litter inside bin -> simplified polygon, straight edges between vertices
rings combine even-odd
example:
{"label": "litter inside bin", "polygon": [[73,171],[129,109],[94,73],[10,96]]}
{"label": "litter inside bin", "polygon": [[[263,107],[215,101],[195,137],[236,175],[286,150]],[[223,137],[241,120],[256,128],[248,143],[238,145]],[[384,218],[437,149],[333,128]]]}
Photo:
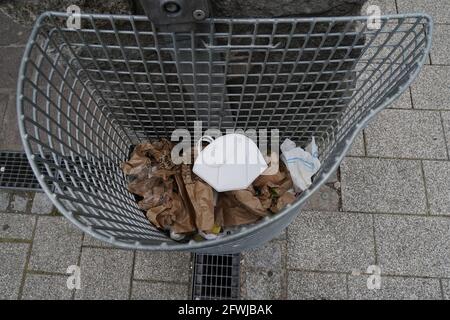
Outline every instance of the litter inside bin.
{"label": "litter inside bin", "polygon": [[[227,134],[214,139],[209,136],[204,136],[197,142],[198,154],[193,167],[193,172],[204,180],[217,191],[221,192],[244,189],[250,186],[255,179],[267,169],[267,165],[262,154],[255,143],[251,139],[244,135],[240,134]],[[200,151],[202,141],[208,141],[210,144]]]}
{"label": "litter inside bin", "polygon": [[251,185],[245,189],[222,192],[217,192],[207,183],[194,173],[190,164],[175,165],[171,159],[172,143],[164,138],[158,141],[142,143],[136,146],[127,162],[122,163],[122,169],[127,178],[129,191],[135,195],[140,209],[144,211],[150,222],[160,229],[167,231],[173,240],[181,241],[189,238],[210,240],[216,238],[224,228],[233,227],[244,224],[253,223],[266,216],[277,213],[295,200],[292,180],[288,169],[283,163],[279,163],[278,157],[270,157],[271,161],[276,161],[280,168],[274,173],[273,166],[266,169],[264,173],[256,178]]}
{"label": "litter inside bin", "polygon": [[321,164],[318,158],[318,149],[313,136],[311,143],[307,146],[305,150],[300,147],[297,147],[295,143],[289,139],[285,139],[280,147],[282,154],[282,159],[289,171],[294,184],[294,188],[296,192],[301,192],[307,189],[312,183],[312,177],[319,169]]}

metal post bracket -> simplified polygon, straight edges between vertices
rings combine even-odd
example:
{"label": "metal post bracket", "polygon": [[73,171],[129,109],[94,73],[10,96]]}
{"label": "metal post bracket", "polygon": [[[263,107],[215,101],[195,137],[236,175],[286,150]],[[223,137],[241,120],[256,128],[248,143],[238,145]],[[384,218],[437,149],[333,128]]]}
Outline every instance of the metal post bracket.
{"label": "metal post bracket", "polygon": [[210,16],[211,11],[209,4],[209,0],[141,0],[142,7],[143,7],[146,14],[156,27],[162,31],[177,32],[184,32],[193,30],[195,26],[195,22],[203,20]]}

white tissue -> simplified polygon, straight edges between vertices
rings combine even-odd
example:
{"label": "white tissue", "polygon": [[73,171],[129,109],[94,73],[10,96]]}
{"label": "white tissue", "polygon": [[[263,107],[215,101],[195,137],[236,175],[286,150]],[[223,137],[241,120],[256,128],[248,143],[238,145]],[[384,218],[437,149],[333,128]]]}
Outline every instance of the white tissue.
{"label": "white tissue", "polygon": [[306,151],[300,147],[297,147],[295,143],[289,139],[285,139],[280,147],[282,154],[282,159],[289,171],[294,185],[294,191],[299,192],[306,190],[312,183],[311,177],[319,170],[321,164],[318,158],[318,149],[313,136],[311,143],[306,147]]}

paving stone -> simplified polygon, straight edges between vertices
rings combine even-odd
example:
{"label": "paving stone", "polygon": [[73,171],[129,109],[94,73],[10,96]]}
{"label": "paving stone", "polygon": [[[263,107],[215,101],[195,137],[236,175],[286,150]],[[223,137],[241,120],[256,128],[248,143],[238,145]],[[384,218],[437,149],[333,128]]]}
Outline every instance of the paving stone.
{"label": "paving stone", "polygon": [[361,132],[355,139],[352,144],[347,154],[349,156],[365,156],[365,149],[364,144],[363,133]]}
{"label": "paving stone", "polygon": [[83,241],[83,246],[88,246],[110,248],[115,246],[111,244],[97,239],[85,233]]}
{"label": "paving stone", "polygon": [[332,183],[339,182],[338,175],[339,167],[337,170],[333,172],[333,173],[327,181],[326,183]]}
{"label": "paving stone", "polygon": [[383,110],[365,131],[366,137],[366,147],[368,156],[376,156],[401,158],[447,159],[447,151],[441,121],[440,113],[435,111],[415,110],[391,110]]}
{"label": "paving stone", "polygon": [[346,274],[334,274],[310,272],[288,271],[288,299],[296,299],[301,300],[310,299],[319,300],[323,299],[330,300],[337,300],[346,299]]}
{"label": "paving stone", "polygon": [[0,238],[19,239],[23,239],[32,240],[32,233],[35,221],[35,217],[29,215],[6,213],[0,213]]}
{"label": "paving stone", "polygon": [[24,52],[24,47],[0,47],[0,55],[3,59],[0,59],[0,70],[2,70],[2,75],[0,78],[0,88],[15,88],[17,84],[16,83],[19,70],[20,62]]}
{"label": "paving stone", "polygon": [[23,289],[22,298],[24,300],[70,300],[72,296],[72,290],[68,289],[67,284],[67,277],[58,275],[47,275],[31,274],[27,274],[25,284]]}
{"label": "paving stone", "polygon": [[46,194],[41,192],[40,192],[35,193],[35,194],[31,210],[32,213],[41,214],[51,214],[54,208],[53,204]]}
{"label": "paving stone", "polygon": [[25,194],[17,194],[19,193],[13,194],[13,195],[11,203],[11,208],[13,211],[20,212],[25,212],[28,205],[28,203],[30,200],[29,195]]}
{"label": "paving stone", "polygon": [[431,58],[433,64],[441,64],[450,65],[450,59],[448,53],[450,50],[450,44],[448,40],[450,36],[450,25],[442,24],[435,24],[433,32],[433,43],[431,51]]}
{"label": "paving stone", "polygon": [[349,276],[348,282],[349,294],[349,299],[362,300],[434,300],[442,298],[438,279],[424,278],[416,278],[390,277],[381,275],[381,285],[380,289],[368,289],[367,282],[369,276]]}
{"label": "paving stone", "polygon": [[[4,113],[0,127],[0,150],[19,151],[23,150],[22,144],[18,128],[17,121],[17,116],[15,100],[15,96],[12,92],[9,96],[8,103]],[[2,59],[0,59],[0,70],[2,70],[1,67]],[[0,78],[0,88],[1,86],[2,78]],[[2,53],[0,47],[0,56]]]}
{"label": "paving stone", "polygon": [[355,269],[365,269],[374,262],[375,258],[373,237],[372,216],[364,214],[313,212],[302,212],[288,228],[288,268],[296,269],[330,271],[349,272]]}
{"label": "paving stone", "polygon": [[130,281],[132,274],[133,252],[124,250],[113,249],[87,248],[83,248],[81,258],[81,289],[76,291],[75,298],[84,300],[89,299],[128,299],[130,287]]}
{"label": "paving stone", "polygon": [[419,161],[407,160],[396,160],[365,158],[346,158],[341,165],[341,190],[343,207],[343,211],[370,212],[416,213],[426,213],[426,205],[425,190],[420,163]]}
{"label": "paving stone", "polygon": [[378,215],[375,219],[375,236],[377,248],[378,261],[383,274],[418,276],[423,277],[450,277],[450,221],[448,218],[426,217]]}
{"label": "paving stone", "polygon": [[417,12],[426,13],[432,16],[435,23],[445,23],[450,22],[450,16],[449,18],[450,8],[450,2],[447,0],[397,0],[398,10],[399,8],[399,13],[406,13]]}
{"label": "paving stone", "polygon": [[244,280],[241,287],[241,299],[260,300],[267,300],[282,299],[282,294],[283,270],[278,270],[277,272],[261,270],[255,271],[244,271],[243,276]]}
{"label": "paving stone", "polygon": [[287,228],[286,228],[284,229],[283,229],[279,235],[275,237],[274,236],[274,240],[286,240],[287,238]]}
{"label": "paving stone", "polygon": [[0,211],[4,211],[8,208],[9,204],[10,194],[9,192],[1,191],[0,189]]}
{"label": "paving stone", "polygon": [[188,293],[189,289],[187,284],[179,284],[163,282],[155,282],[133,281],[133,283],[131,299],[136,300],[185,300],[189,299]]}
{"label": "paving stone", "polygon": [[43,216],[38,218],[35,235],[29,266],[30,270],[35,270],[53,272],[66,273],[68,266],[77,264],[79,255],[80,254],[82,233],[66,219],[62,217]]}
{"label": "paving stone", "polygon": [[0,30],[3,30],[0,34],[0,46],[26,44],[29,36],[30,29],[23,26],[15,22],[9,17],[0,11]]}
{"label": "paving stone", "polygon": [[447,94],[450,88],[450,66],[429,66],[425,65],[412,87],[412,95],[414,107],[416,109],[450,109],[450,95]]}
{"label": "paving stone", "polygon": [[450,280],[448,279],[443,279],[441,280],[442,284],[443,294],[443,298],[446,300],[450,300]]}
{"label": "paving stone", "polygon": [[392,109],[410,109],[412,108],[411,99],[411,95],[409,87],[399,98],[390,105],[388,107]]}
{"label": "paving stone", "polygon": [[424,161],[423,164],[424,171],[429,204],[431,213],[434,214],[450,215],[450,162],[436,161]]}
{"label": "paving stone", "polygon": [[[11,94],[7,91],[5,92],[1,92],[0,95],[0,123],[3,123],[3,119],[5,115],[8,103],[9,103],[9,94]],[[0,131],[1,133],[1,128]]]}
{"label": "paving stone", "polygon": [[189,282],[190,262],[191,257],[190,253],[180,252],[148,252],[138,251],[136,254],[136,258],[134,272],[134,278],[137,279],[147,280],[166,281]]}
{"label": "paving stone", "polygon": [[272,241],[259,248],[248,251],[242,252],[241,261],[243,267],[248,268],[258,268],[268,270],[276,270],[281,269],[283,265],[283,261],[285,254],[285,241]]}
{"label": "paving stone", "polygon": [[362,10],[361,11],[362,15],[369,15],[373,14],[372,12],[368,12],[367,10],[370,5],[376,5],[380,7],[382,16],[383,15],[391,14],[395,14],[397,13],[396,9],[395,0],[368,0],[363,6]]}
{"label": "paving stone", "polygon": [[446,112],[441,112],[442,119],[444,128],[444,130],[447,142],[447,147],[450,153],[450,111],[444,111]]}
{"label": "paving stone", "polygon": [[309,197],[302,210],[311,211],[339,211],[339,196],[338,192],[334,189],[326,185],[322,185],[319,190],[314,193]]}
{"label": "paving stone", "polygon": [[25,265],[27,253],[29,248],[29,244],[19,243],[0,243],[0,299],[17,299]]}

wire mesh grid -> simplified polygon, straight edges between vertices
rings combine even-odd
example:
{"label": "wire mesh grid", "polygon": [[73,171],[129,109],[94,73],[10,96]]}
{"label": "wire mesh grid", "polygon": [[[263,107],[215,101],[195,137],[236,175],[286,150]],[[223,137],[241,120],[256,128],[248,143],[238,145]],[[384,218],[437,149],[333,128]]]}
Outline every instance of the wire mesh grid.
{"label": "wire mesh grid", "polygon": [[[432,24],[427,15],[401,15],[381,17],[379,28],[371,28],[365,17],[246,19],[209,19],[197,25],[197,29],[186,33],[159,32],[145,16],[82,15],[82,29],[70,29],[65,26],[67,15],[60,13],[46,13],[39,18],[32,33],[22,64],[18,88],[18,103],[19,123],[26,151],[40,183],[63,213],[85,231],[98,238],[126,247],[159,250],[187,249],[240,250],[250,244],[244,237],[266,241],[289,223],[312,192],[317,189],[337,167],[355,136],[374,114],[398,97],[415,78],[430,48]],[[203,129],[213,128],[246,130],[279,129],[281,139],[290,138],[304,146],[314,135],[319,145],[322,166],[310,189],[302,193],[294,204],[279,214],[268,218],[254,225],[234,230],[231,234],[213,242],[179,244],[172,241],[152,226],[137,208],[133,197],[127,190],[120,163],[127,159],[130,145],[152,138],[170,137],[173,130],[181,128],[193,130],[194,121],[202,121]],[[37,160],[43,163],[43,169],[36,166]],[[54,184],[54,192],[47,187]]]}
{"label": "wire mesh grid", "polygon": [[240,254],[226,254],[222,255],[204,254],[195,254],[194,259],[194,269],[192,285],[192,298],[195,300],[227,300],[225,299],[235,300],[239,299],[240,281]]}

